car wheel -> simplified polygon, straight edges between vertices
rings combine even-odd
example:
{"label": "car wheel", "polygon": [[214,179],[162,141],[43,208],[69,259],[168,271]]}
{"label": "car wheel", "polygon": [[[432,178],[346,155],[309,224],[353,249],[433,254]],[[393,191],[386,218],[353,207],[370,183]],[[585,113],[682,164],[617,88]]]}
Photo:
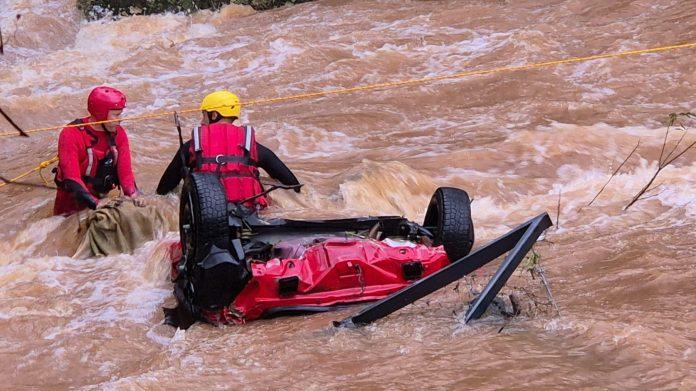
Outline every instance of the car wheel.
{"label": "car wheel", "polygon": [[179,224],[183,255],[187,262],[197,262],[207,255],[211,245],[214,245],[221,249],[229,249],[229,233],[227,211],[227,202],[225,192],[217,176],[209,173],[192,173],[185,179],[180,198],[180,207]]}
{"label": "car wheel", "polygon": [[460,189],[448,187],[441,187],[436,190],[427,209],[423,226],[434,234],[433,245],[437,246],[442,245],[452,263],[469,254],[474,242],[474,228],[471,216],[470,200],[468,194]]}

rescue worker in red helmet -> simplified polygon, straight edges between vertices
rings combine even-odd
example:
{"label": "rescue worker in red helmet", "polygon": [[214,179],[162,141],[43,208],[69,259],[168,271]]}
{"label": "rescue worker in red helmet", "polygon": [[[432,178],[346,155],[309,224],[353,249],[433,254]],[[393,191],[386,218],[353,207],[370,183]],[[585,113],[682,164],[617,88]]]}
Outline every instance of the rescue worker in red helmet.
{"label": "rescue worker in red helmet", "polygon": [[[192,133],[192,139],[185,143],[182,151],[178,151],[162,176],[157,189],[157,194],[163,195],[173,190],[182,179],[182,152],[188,167],[198,172],[210,172],[218,174],[225,189],[228,201],[235,202],[257,195],[263,191],[259,178],[258,168],[262,168],[273,178],[286,185],[299,185],[298,180],[288,167],[270,150],[256,141],[254,129],[250,125],[240,126],[234,124],[241,114],[241,106],[239,98],[233,93],[224,90],[212,93],[205,97],[200,107],[203,115],[201,126],[195,128]],[[265,197],[258,197],[253,201],[249,201],[246,206],[259,210],[268,206]],[[300,192],[299,186],[295,191]]]}
{"label": "rescue worker in red helmet", "polygon": [[55,181],[58,187],[54,207],[54,215],[68,215],[86,208],[95,209],[106,202],[105,197],[112,190],[120,187],[125,195],[134,199],[137,206],[144,206],[143,200],[137,199],[140,193],[136,185],[132,169],[129,142],[125,131],[118,121],[94,125],[82,125],[87,123],[111,120],[118,120],[126,104],[126,97],[121,91],[110,87],[102,86],[93,89],[89,95],[87,105],[90,116],[73,121],[61,131],[58,143],[59,164],[55,170]]}

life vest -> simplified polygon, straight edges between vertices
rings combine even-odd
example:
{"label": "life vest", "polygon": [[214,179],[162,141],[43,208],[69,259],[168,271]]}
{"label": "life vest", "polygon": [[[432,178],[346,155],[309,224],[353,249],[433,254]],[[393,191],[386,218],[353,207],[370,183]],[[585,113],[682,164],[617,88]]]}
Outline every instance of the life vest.
{"label": "life vest", "polygon": [[[98,138],[90,128],[82,126],[78,126],[87,146],[86,150],[87,156],[87,165],[82,176],[82,180],[88,187],[91,192],[96,193],[101,197],[120,185],[116,168],[119,154],[113,133],[108,133],[109,150],[103,157],[95,156],[94,147],[98,141]],[[54,181],[59,188],[64,188],[59,166],[52,169],[55,174]],[[78,125],[83,123],[83,119],[77,119],[68,125]]]}
{"label": "life vest", "polygon": [[[192,147],[196,165],[194,170],[198,172],[210,172],[218,175],[226,193],[228,202],[238,202],[261,193],[263,188],[259,180],[259,173],[257,165],[258,155],[254,129],[249,125],[241,127],[226,123],[217,123],[194,128],[192,135]],[[266,198],[262,196],[244,204],[248,207],[258,209],[265,208],[268,204]]]}

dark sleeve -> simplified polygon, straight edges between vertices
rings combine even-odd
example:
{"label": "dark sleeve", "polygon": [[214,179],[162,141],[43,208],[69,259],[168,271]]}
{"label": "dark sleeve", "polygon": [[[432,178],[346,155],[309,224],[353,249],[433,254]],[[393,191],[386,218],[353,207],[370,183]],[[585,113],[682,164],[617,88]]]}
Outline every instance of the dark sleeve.
{"label": "dark sleeve", "polygon": [[[273,178],[285,185],[296,185],[300,183],[292,172],[271,150],[259,143],[257,143],[258,155],[258,166],[263,169]],[[294,190],[299,193],[300,189],[298,188]]]}
{"label": "dark sleeve", "polygon": [[[156,192],[157,194],[162,195],[166,194],[174,190],[178,185],[184,176],[184,169],[180,154],[182,153],[181,146],[164,172],[159,182]],[[188,162],[190,160],[189,155],[190,141],[187,141],[183,146],[184,159]]]}
{"label": "dark sleeve", "polygon": [[87,205],[91,209],[96,209],[97,203],[96,199],[80,184],[70,179],[65,179],[62,183],[63,188],[74,195],[74,196],[78,202]]}

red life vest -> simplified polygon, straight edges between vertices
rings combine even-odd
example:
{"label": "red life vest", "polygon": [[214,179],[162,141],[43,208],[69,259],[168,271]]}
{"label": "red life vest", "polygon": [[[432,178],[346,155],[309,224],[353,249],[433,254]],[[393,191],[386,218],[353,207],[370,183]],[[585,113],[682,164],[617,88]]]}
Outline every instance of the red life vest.
{"label": "red life vest", "polygon": [[[195,171],[217,173],[224,188],[229,202],[237,202],[256,195],[263,191],[259,178],[259,172],[257,167],[258,155],[254,129],[249,125],[242,127],[227,123],[215,123],[194,128],[192,136],[192,147],[196,165]],[[259,209],[267,207],[268,203],[265,197],[261,196],[252,201],[245,203],[246,206]]]}

